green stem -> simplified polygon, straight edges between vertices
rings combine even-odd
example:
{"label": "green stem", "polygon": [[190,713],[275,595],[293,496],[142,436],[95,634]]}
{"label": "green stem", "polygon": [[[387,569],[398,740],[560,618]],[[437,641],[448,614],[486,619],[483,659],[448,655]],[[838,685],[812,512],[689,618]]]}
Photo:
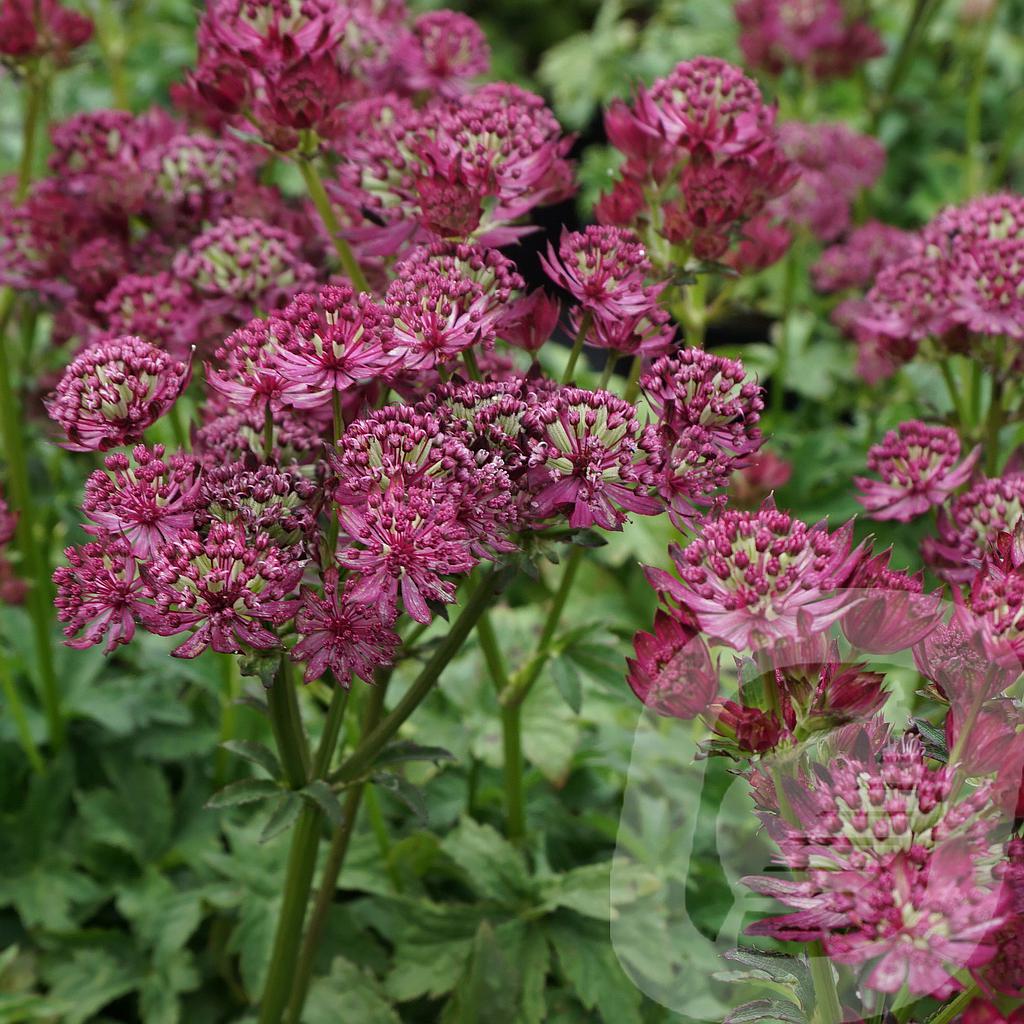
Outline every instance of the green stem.
{"label": "green stem", "polygon": [[39,122],[44,109],[44,88],[38,77],[38,70],[33,70],[26,79],[23,128],[22,135],[22,148],[15,196],[19,202],[25,198],[34,173]]}
{"label": "green stem", "polygon": [[992,379],[990,403],[986,420],[985,431],[984,454],[987,474],[991,477],[998,475],[998,469],[1000,462],[1000,437],[1003,421],[1003,379],[1000,375],[1001,371],[997,370],[997,374]]}
{"label": "green stem", "polygon": [[816,1003],[812,1020],[814,1024],[840,1024],[843,1018],[843,1012],[836,987],[830,959],[824,952],[822,945],[819,941],[810,944],[808,959]]}
{"label": "green stem", "polygon": [[584,345],[585,339],[592,323],[592,316],[590,312],[584,312],[571,350],[570,355],[560,382],[565,385],[571,382]]}
{"label": "green stem", "polygon": [[584,549],[574,545],[567,557],[559,587],[553,598],[533,657],[502,694],[502,704],[521,705],[525,700],[540,674],[551,652],[551,646],[582,561]]}
{"label": "green stem", "polygon": [[972,983],[927,1020],[927,1024],[948,1024],[965,1010],[979,993],[976,984]]}
{"label": "green stem", "polygon": [[971,197],[983,189],[984,167],[981,151],[981,130],[982,94],[989,48],[999,8],[999,0],[993,0],[983,22],[978,48],[973,65],[965,118],[964,172],[965,198]]}
{"label": "green stem", "polygon": [[309,780],[310,759],[307,740],[302,725],[290,660],[286,651],[281,656],[278,673],[267,693],[271,724],[280,759],[288,786],[294,790],[301,789]]}
{"label": "green stem", "polygon": [[940,369],[953,405],[957,428],[962,432],[968,425],[961,395],[948,358],[944,358],[939,361]]}
{"label": "green stem", "polygon": [[173,404],[169,412],[169,416],[176,442],[181,449],[186,452],[191,452],[191,444],[188,430],[183,419],[181,412],[181,401],[179,400]]}
{"label": "green stem", "polygon": [[[503,752],[503,776],[505,793],[506,833],[510,840],[519,841],[525,834],[525,808],[523,778],[524,768],[521,740],[521,703],[501,705]],[[484,613],[477,626],[477,635],[492,681],[499,696],[508,691],[510,682],[506,665],[489,615]]]}
{"label": "green stem", "polygon": [[[286,1019],[289,1024],[299,1024],[311,980],[315,958],[337,890],[338,879],[346,857],[366,784],[361,782],[354,785],[348,792],[343,809],[342,823],[335,829],[298,959]],[[386,691],[391,674],[389,670],[371,691],[364,715],[362,729],[364,736],[373,730],[382,716]]]}
{"label": "green stem", "polygon": [[274,425],[273,416],[270,405],[268,401],[265,411],[264,420],[263,442],[264,450],[264,457],[267,462],[271,462],[273,458],[274,438]]}
{"label": "green stem", "polygon": [[229,752],[222,745],[235,737],[238,707],[236,702],[239,695],[240,683],[237,658],[233,655],[221,654],[222,682],[221,718],[218,749],[215,760],[215,790],[223,787],[228,780],[230,757]]}
{"label": "green stem", "polygon": [[346,275],[359,292],[370,292],[369,284],[350,247],[342,235],[342,229],[323,184],[315,163],[316,139],[306,140],[302,152],[298,153],[297,162],[311,199],[330,237],[337,255]]}
{"label": "green stem", "polygon": [[321,737],[314,760],[313,771],[313,778],[323,778],[329,770],[333,755],[338,743],[350,694],[349,690],[335,683],[333,687],[332,698],[327,713]]}
{"label": "green stem", "polygon": [[614,372],[618,359],[618,354],[612,350],[608,350],[607,357],[598,386],[598,390],[606,389]]}
{"label": "green stem", "polygon": [[350,782],[359,778],[369,770],[377,756],[431,690],[445,668],[461,648],[480,617],[496,596],[499,588],[498,571],[493,568],[486,570],[459,616],[409,689],[392,711],[379,722],[362,740],[356,749],[331,776],[331,782]]}
{"label": "green stem", "polygon": [[28,604],[37,658],[40,697],[47,720],[51,746],[56,750],[63,746],[65,732],[51,641],[51,614],[50,577],[44,545],[36,534],[36,526],[42,521],[34,507],[24,444],[19,399],[12,380],[7,332],[14,306],[15,296],[13,290],[6,288],[0,291],[0,424],[7,464],[10,505],[18,514],[18,540],[30,584]]}
{"label": "green stem", "polygon": [[643,355],[638,352],[634,357],[630,367],[626,388],[624,392],[624,400],[635,404],[639,391],[639,380],[643,367]]}
{"label": "green stem", "polygon": [[707,321],[706,294],[707,283],[704,275],[698,275],[694,281],[682,290],[682,300],[680,309],[687,346],[702,347],[705,341]]}
{"label": "green stem", "polygon": [[6,658],[0,658],[0,685],[3,691],[7,708],[14,722],[22,748],[33,770],[39,775],[44,771],[44,764],[37,746],[31,734],[26,714]]}
{"label": "green stem", "polygon": [[797,246],[793,245],[785,256],[781,318],[776,365],[773,375],[773,385],[771,395],[773,411],[777,417],[784,411],[785,401],[785,386],[792,345],[792,324],[799,267],[799,260],[796,254]]}
{"label": "green stem", "polygon": [[474,352],[470,349],[466,349],[463,356],[467,372],[470,379],[474,381],[481,381],[483,378]]}

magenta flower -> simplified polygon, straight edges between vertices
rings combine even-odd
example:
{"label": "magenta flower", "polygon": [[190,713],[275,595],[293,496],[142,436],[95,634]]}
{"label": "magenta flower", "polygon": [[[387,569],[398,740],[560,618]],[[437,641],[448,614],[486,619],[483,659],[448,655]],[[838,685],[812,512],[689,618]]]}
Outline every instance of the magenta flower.
{"label": "magenta flower", "polygon": [[[640,355],[647,359],[653,359],[664,355],[671,350],[676,339],[676,327],[669,312],[656,304],[645,312],[632,316],[611,318],[602,316],[594,319],[585,337],[585,342],[592,347],[611,350],[623,355]],[[583,307],[577,306],[571,309],[569,319],[573,335],[577,334],[582,326],[582,319],[585,314]]]}
{"label": "magenta flower", "polygon": [[937,537],[922,541],[922,553],[929,566],[941,577],[952,583],[969,583],[987,550],[996,543],[999,534],[1013,531],[1024,512],[1024,475],[1011,473],[999,478],[981,478],[946,507],[940,508],[937,520]]}
{"label": "magenta flower", "polygon": [[343,506],[338,511],[342,526],[349,538],[339,555],[339,563],[353,572],[354,576],[346,590],[349,600],[376,605],[384,618],[394,619],[399,592],[406,613],[417,622],[429,623],[432,617],[428,600],[451,604],[455,599],[455,583],[443,577],[468,573],[476,563],[470,553],[465,530],[457,521],[457,510],[451,502],[437,502],[429,490],[400,493],[399,488],[390,488],[382,494],[371,495],[365,507]]}
{"label": "magenta flower", "polygon": [[293,660],[306,662],[304,681],[310,682],[321,677],[329,668],[336,683],[348,689],[354,675],[372,684],[376,668],[392,663],[401,640],[391,626],[391,621],[382,619],[379,610],[372,604],[351,599],[339,585],[337,569],[325,571],[323,597],[307,587],[302,590],[302,605],[296,616],[295,627],[300,638],[290,653]]}
{"label": "magenta flower", "polygon": [[943,612],[940,593],[923,594],[923,573],[911,574],[889,568],[891,549],[863,561],[849,581],[848,587],[855,592],[855,603],[840,621],[844,635],[854,647],[873,654],[884,655],[912,649],[939,626]]}
{"label": "magenta flower", "polygon": [[503,314],[499,328],[499,333],[503,340],[530,353],[535,353],[552,337],[561,313],[561,304],[559,300],[551,297],[542,289],[538,288],[508,304]]}
{"label": "magenta flower", "polygon": [[174,358],[185,360],[200,335],[201,308],[187,285],[169,273],[162,272],[151,275],[125,274],[95,307],[106,329],[112,335],[136,335],[167,351]]}
{"label": "magenta flower", "polygon": [[50,56],[59,64],[63,64],[71,51],[83,46],[92,36],[95,26],[90,18],[53,0],[6,0],[0,7],[0,55],[17,60]]}
{"label": "magenta flower", "polygon": [[870,221],[855,228],[845,240],[826,249],[811,269],[814,286],[820,292],[828,293],[869,286],[884,267],[903,261],[920,252],[922,245],[918,235],[877,221]]}
{"label": "magenta flower", "polygon": [[660,715],[687,720],[695,718],[707,710],[718,690],[718,678],[705,643],[694,630],[659,608],[655,618],[652,632],[636,632],[633,641],[636,658],[627,658],[628,671],[627,680],[632,690],[644,705],[655,710]]}
{"label": "magenta flower", "polygon": [[896,430],[888,432],[881,443],[870,447],[867,459],[868,467],[882,477],[880,481],[857,476],[854,481],[861,493],[858,498],[873,519],[907,522],[942,504],[951,494],[968,480],[980,456],[980,445],[961,461],[960,441],[956,431],[949,427],[930,426],[916,420],[902,423]]}
{"label": "magenta flower", "polygon": [[1024,339],[1024,231],[1021,236],[972,243],[957,238],[957,251],[948,268],[952,305],[951,318],[969,330],[986,335],[1003,335],[1016,340]]}
{"label": "magenta flower", "polygon": [[210,647],[219,653],[239,654],[248,647],[263,649],[278,647],[278,637],[271,627],[281,625],[293,616],[300,602],[292,596],[301,578],[305,560],[299,546],[278,547],[265,532],[249,535],[240,521],[212,523],[205,538],[191,531],[164,546],[142,571],[155,605],[139,609],[139,619],[149,631],[165,637],[193,631],[172,653],[175,657],[194,658]]}
{"label": "magenta flower", "polygon": [[953,328],[952,308],[946,271],[942,263],[921,254],[899,262],[887,265],[879,273],[862,306],[857,309],[852,325],[856,331],[894,341],[918,342],[932,336],[942,337]]}
{"label": "magenta flower", "polygon": [[806,872],[806,881],[786,881],[775,876],[745,879],[749,886],[792,907],[794,912],[761,920],[747,932],[789,941],[821,941],[826,954],[838,962],[864,968],[863,984],[879,992],[895,993],[905,985],[913,995],[944,999],[960,988],[955,976],[960,969],[981,967],[996,954],[990,933],[1000,924],[1000,888],[993,871],[998,849],[988,836],[994,823],[989,791],[980,788],[953,804],[951,771],[945,766],[931,768],[918,738],[905,737],[884,747],[880,761],[840,755],[808,780],[795,809],[799,819],[794,825],[775,815],[764,815],[765,824],[792,870]]}
{"label": "magenta flower", "polygon": [[841,0],[740,0],[735,6],[735,14],[740,26],[740,45],[749,66],[777,74],[788,66],[806,67],[816,78],[848,77],[868,60],[885,52],[885,48],[876,30],[860,16],[861,7]]}
{"label": "magenta flower", "polygon": [[138,574],[136,561],[126,541],[117,537],[88,542],[79,548],[69,547],[64,552],[70,566],[57,568],[52,575],[57,588],[55,603],[59,620],[65,624],[66,645],[75,649],[84,649],[106,640],[106,654],[112,652],[118,645],[130,642],[135,633],[135,620],[144,606],[145,586]]}
{"label": "magenta flower", "polygon": [[236,53],[255,67],[275,64],[325,52],[340,42],[346,26],[345,8],[325,0],[220,0],[215,0],[205,13],[199,29],[200,46],[214,46],[228,53]]}
{"label": "magenta flower", "polygon": [[534,439],[530,445],[531,485],[535,492],[532,514],[542,520],[561,508],[568,512],[570,526],[577,528],[596,525],[608,530],[620,530],[628,512],[653,516],[662,510],[661,502],[649,494],[661,456],[658,440],[651,428],[641,428],[634,406],[605,391],[592,392],[576,388],[563,388],[546,401],[530,409],[523,422]]}
{"label": "magenta flower", "polygon": [[252,149],[246,150],[230,137],[215,138],[202,134],[179,133],[147,150],[141,157],[141,166],[148,173],[151,191],[148,201],[158,217],[170,213],[176,217],[186,213],[192,217],[210,216],[224,197],[232,191],[239,181],[256,163]]}
{"label": "magenta flower", "polygon": [[[265,460],[266,417],[263,409],[249,409],[214,416],[194,434],[194,451],[207,468],[242,460],[259,462]],[[310,422],[308,413],[300,418],[295,410],[284,408],[274,412],[271,424],[272,443],[271,462],[281,466],[295,465],[314,468],[318,476],[327,471],[323,461],[324,438],[320,425],[316,421]]]}
{"label": "magenta flower", "polygon": [[111,535],[124,538],[134,556],[145,559],[153,557],[162,545],[175,539],[193,528],[194,515],[201,502],[198,460],[189,455],[177,453],[164,460],[164,446],[158,444],[151,449],[139,444],[133,450],[131,459],[120,452],[105,457],[106,471],[96,470],[86,482],[82,510],[94,525],[85,527],[88,532],[101,537]]}
{"label": "magenta flower", "polygon": [[412,34],[414,46],[409,53],[409,68],[405,85],[410,92],[428,90],[444,97],[455,97],[467,90],[469,79],[486,74],[490,66],[490,49],[485,36],[479,25],[468,15],[453,10],[437,10],[421,14],[413,24]]}
{"label": "magenta flower", "polygon": [[161,418],[181,395],[190,380],[190,366],[175,360],[138,337],[125,337],[99,342],[87,348],[71,362],[46,404],[49,416],[62,427],[69,439],[65,447],[72,451],[95,451],[138,442],[145,429]]}
{"label": "magenta flower", "polygon": [[331,284],[314,293],[297,295],[274,319],[274,330],[279,338],[273,362],[291,382],[305,385],[308,393],[302,396],[288,387],[289,402],[298,407],[330,403],[333,393],[346,391],[389,374],[396,360],[385,351],[386,340],[390,338],[391,317],[365,294],[357,295],[348,284]]}
{"label": "magenta flower", "polygon": [[950,622],[941,624],[927,634],[914,648],[914,658],[918,669],[925,678],[935,683],[948,699],[959,704],[971,705],[977,700],[986,700],[996,697],[1010,686],[1018,674],[994,663],[985,652],[984,643],[974,622],[969,619],[958,622],[958,617],[954,615]]}
{"label": "magenta flower", "polygon": [[862,548],[852,549],[852,521],[831,534],[824,522],[811,527],[768,504],[756,512],[725,511],[719,518],[706,522],[700,535],[681,550],[676,544],[670,551],[680,576],[679,580],[664,571],[648,568],[648,576],[655,588],[694,616],[702,632],[715,641],[741,650],[812,638],[826,630],[843,612],[845,596],[833,592],[846,584],[862,557]]}
{"label": "magenta flower", "polygon": [[721,492],[728,484],[738,462],[737,458],[723,451],[712,431],[700,426],[685,427],[679,435],[667,429],[662,430],[663,461],[655,481],[658,492],[668,505],[668,517],[681,530],[692,528],[696,521],[702,520],[713,506],[725,504]]}
{"label": "magenta flower", "polygon": [[315,281],[315,270],[301,257],[301,240],[288,231],[252,218],[227,216],[196,237],[175,257],[173,269],[176,275],[189,283],[198,294],[217,303],[223,312],[245,319],[258,310],[268,310],[280,306],[294,293],[312,288]]}
{"label": "magenta flower", "polygon": [[764,405],[762,388],[748,376],[741,362],[717,356],[698,348],[687,348],[658,359],[639,380],[661,424],[676,434],[681,434],[689,427],[704,428],[723,452],[734,455],[745,455],[755,452],[763,444],[758,424]]}
{"label": "magenta flower", "polygon": [[762,754],[775,749],[784,738],[786,731],[775,712],[767,712],[759,708],[741,704],[731,700],[713,702],[707,710],[707,717],[715,733],[732,744],[740,752],[746,755]]}
{"label": "magenta flower", "polygon": [[547,257],[541,256],[541,262],[549,277],[557,284],[569,291],[581,306],[596,318],[615,320],[646,313],[656,305],[659,288],[646,285],[645,281],[652,268],[640,239],[633,232],[621,228],[590,225],[582,232],[570,232],[563,230],[557,254],[549,242]]}

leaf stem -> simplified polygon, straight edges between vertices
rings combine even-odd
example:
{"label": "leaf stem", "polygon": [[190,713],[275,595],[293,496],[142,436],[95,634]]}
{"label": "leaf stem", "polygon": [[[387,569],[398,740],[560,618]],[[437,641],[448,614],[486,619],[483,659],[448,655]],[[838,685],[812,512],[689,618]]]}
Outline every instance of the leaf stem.
{"label": "leaf stem", "polygon": [[344,271],[358,292],[370,292],[369,284],[350,247],[342,234],[342,229],[326,191],[316,166],[315,159],[318,141],[313,133],[307,133],[307,137],[297,155],[296,160],[311,199],[331,239],[333,246]]}
{"label": "leaf stem", "polygon": [[570,355],[560,382],[565,385],[571,382],[588,333],[592,323],[592,314],[587,310],[582,316],[579,327],[571,350]]}
{"label": "leaf stem", "polygon": [[964,149],[965,171],[964,178],[965,198],[969,198],[983,189],[985,167],[981,152],[981,132],[982,94],[988,53],[1000,5],[999,0],[992,0],[982,24],[978,48],[972,68],[965,118],[965,136]]}
{"label": "leaf stem", "polygon": [[278,672],[267,693],[271,724],[287,784],[293,790],[301,789],[310,779],[309,771],[310,763],[308,744],[302,725],[289,656],[286,651],[281,656]]}

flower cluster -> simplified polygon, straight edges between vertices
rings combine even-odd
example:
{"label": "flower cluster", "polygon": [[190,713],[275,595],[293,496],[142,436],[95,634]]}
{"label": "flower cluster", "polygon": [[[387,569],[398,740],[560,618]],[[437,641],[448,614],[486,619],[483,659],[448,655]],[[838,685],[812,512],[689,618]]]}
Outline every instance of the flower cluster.
{"label": "flower cluster", "polygon": [[0,56],[4,61],[16,64],[23,61],[48,57],[60,64],[66,62],[70,54],[90,40],[95,28],[90,18],[53,0],[6,0],[0,7]]}
{"label": "flower cluster", "polygon": [[741,30],[740,43],[745,59],[751,67],[777,74],[789,66],[804,69],[816,78],[849,77],[869,59],[882,55],[884,47],[878,33],[859,12],[860,5],[846,0],[740,0],[735,5],[735,14]]}
{"label": "flower cluster", "polygon": [[703,57],[679,64],[668,76],[639,91],[631,107],[618,100],[606,113],[606,128],[610,141],[625,156],[621,171],[611,192],[600,199],[597,212],[602,223],[633,227],[640,232],[653,232],[699,260],[719,260],[725,255],[742,224],[760,212],[768,201],[786,192],[795,181],[795,172],[783,150],[775,126],[775,110],[764,102],[755,83],[725,61]]}

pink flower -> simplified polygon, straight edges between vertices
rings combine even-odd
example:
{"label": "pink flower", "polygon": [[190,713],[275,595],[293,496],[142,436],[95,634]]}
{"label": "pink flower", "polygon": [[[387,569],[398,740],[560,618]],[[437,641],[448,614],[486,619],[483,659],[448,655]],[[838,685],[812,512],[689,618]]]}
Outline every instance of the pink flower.
{"label": "pink flower", "polygon": [[882,442],[869,448],[868,467],[883,478],[879,481],[857,476],[855,482],[861,493],[858,498],[873,519],[907,522],[942,504],[951,494],[968,480],[980,456],[980,446],[976,447],[962,462],[960,441],[956,431],[947,427],[930,426],[916,420],[902,423],[896,430],[888,432]]}
{"label": "pink flower", "polygon": [[541,256],[541,262],[549,277],[557,284],[569,291],[580,304],[596,318],[614,320],[646,313],[656,304],[658,289],[644,283],[652,268],[640,239],[632,232],[621,228],[590,225],[582,232],[562,232],[557,255],[549,242],[547,257]]}
{"label": "pink flower", "polygon": [[385,350],[385,341],[390,337],[391,317],[365,294],[357,296],[348,284],[331,284],[314,293],[300,294],[274,318],[274,327],[279,339],[274,358],[275,365],[292,381],[306,386],[307,394],[300,396],[288,388],[289,400],[298,407],[330,403],[333,393],[346,391],[388,374],[396,361]]}
{"label": "pink flower", "polygon": [[138,574],[136,561],[127,543],[120,538],[106,538],[88,543],[78,548],[70,547],[64,551],[70,566],[57,568],[52,575],[57,588],[55,603],[59,620],[65,624],[66,645],[75,649],[84,649],[99,643],[106,637],[106,654],[112,652],[118,645],[130,642],[135,633],[135,620],[144,605],[145,587]]}
{"label": "pink flower", "polygon": [[814,286],[818,291],[828,293],[869,286],[884,267],[907,259],[920,251],[922,242],[916,234],[876,221],[871,221],[855,228],[846,239],[825,250],[811,269]]}
{"label": "pink flower", "polygon": [[636,632],[633,641],[636,658],[627,658],[628,671],[627,680],[632,690],[645,706],[652,708],[660,715],[687,720],[695,718],[706,711],[718,691],[718,678],[705,643],[694,630],[660,609],[656,614],[652,633]]}
{"label": "pink flower", "polygon": [[994,663],[985,654],[983,641],[970,619],[959,623],[955,615],[950,622],[939,625],[923,637],[914,648],[915,663],[923,676],[937,685],[950,701],[963,705],[973,705],[976,701],[994,698],[1012,684],[1017,675]]}
{"label": "pink flower", "polygon": [[190,367],[174,360],[138,337],[126,336],[96,344],[86,349],[71,362],[46,405],[49,414],[64,430],[68,438],[67,449],[74,451],[96,451],[134,443],[141,439],[143,431],[167,412],[184,391],[190,376]]}
{"label": "pink flower", "polygon": [[87,532],[103,537],[110,535],[124,537],[133,555],[146,559],[153,557],[161,546],[193,528],[193,519],[201,501],[198,461],[190,455],[178,453],[164,461],[164,447],[158,444],[151,449],[139,444],[133,450],[131,459],[121,453],[105,456],[106,471],[96,470],[86,482],[82,510],[95,526],[86,526]]}
{"label": "pink flower", "polygon": [[371,495],[365,507],[343,506],[338,511],[342,526],[349,539],[339,555],[339,563],[355,573],[346,594],[352,601],[376,605],[384,618],[394,618],[399,592],[406,613],[417,622],[429,623],[432,617],[428,600],[451,604],[455,599],[455,584],[443,577],[468,573],[476,563],[470,553],[465,529],[457,523],[457,510],[451,502],[436,502],[428,490],[415,490],[403,495],[398,488],[390,488],[382,494]]}
{"label": "pink flower", "polygon": [[411,92],[426,89],[446,97],[457,96],[466,90],[469,79],[486,74],[490,66],[490,50],[485,36],[477,22],[463,13],[450,10],[437,10],[421,14],[413,24],[412,34],[416,49],[410,52],[410,64],[406,86]]}
{"label": "pink flower", "polygon": [[945,268],[941,262],[922,255],[883,267],[866,297],[866,302],[858,309],[852,325],[857,331],[890,340],[918,342],[930,336],[943,337],[954,325],[951,315],[952,307]]}
{"label": "pink flower", "polygon": [[144,338],[177,359],[187,358],[199,335],[201,311],[187,285],[169,273],[162,272],[154,275],[125,274],[96,307],[107,331],[114,335],[132,334]]}
{"label": "pink flower", "polygon": [[735,13],[741,29],[740,45],[750,66],[778,74],[787,66],[807,67],[817,78],[848,77],[866,61],[885,52],[881,39],[873,27],[857,14],[861,8],[841,0],[740,0],[735,6]]}
{"label": "pink flower", "polygon": [[559,300],[551,297],[542,289],[538,288],[508,304],[503,314],[499,329],[500,336],[509,343],[532,353],[536,352],[551,338],[560,317],[561,305]]}
{"label": "pink flower", "polygon": [[329,669],[336,683],[346,688],[350,686],[353,675],[372,683],[375,669],[392,663],[401,640],[392,628],[389,620],[382,619],[379,610],[371,604],[350,599],[339,586],[337,570],[332,568],[324,573],[324,597],[305,587],[302,592],[302,605],[296,616],[295,626],[300,638],[290,653],[294,661],[307,661],[304,677],[307,683],[319,678]]}
{"label": "pink flower", "polygon": [[0,6],[0,54],[14,60],[51,56],[60,64],[67,60],[69,53],[86,43],[93,35],[94,25],[90,18],[53,0],[5,0]]}
{"label": "pink flower", "polygon": [[791,479],[793,467],[790,462],[770,451],[761,450],[747,461],[743,467],[735,471],[729,486],[729,499],[740,507],[751,508],[761,504],[761,502],[778,488],[784,487]]}
{"label": "pink flower", "polygon": [[952,803],[952,775],[946,766],[931,768],[918,738],[906,737],[883,748],[880,761],[842,755],[808,778],[793,806],[799,820],[793,825],[777,815],[764,815],[765,824],[791,869],[806,872],[806,881],[786,881],[775,876],[745,879],[749,886],[790,906],[794,912],[761,920],[747,932],[792,941],[821,941],[826,954],[838,962],[864,968],[863,984],[877,991],[895,993],[905,985],[913,995],[944,999],[961,987],[954,977],[960,969],[984,966],[995,954],[990,931],[1000,923],[1000,888],[992,870],[997,850],[989,836],[994,816],[984,787]]}
{"label": "pink flower", "polygon": [[[266,416],[263,407],[215,415],[196,431],[194,439],[194,451],[207,467],[217,466],[243,459],[249,462],[259,462],[265,459]],[[322,461],[324,442],[322,431],[316,422],[310,423],[308,412],[300,419],[295,410],[286,407],[274,411],[271,424],[272,442],[271,462],[284,467],[293,464],[315,468],[321,475],[325,468]]]}
{"label": "pink flower", "polygon": [[270,627],[280,625],[293,616],[300,602],[292,596],[301,578],[305,562],[301,548],[276,546],[266,532],[248,534],[241,521],[212,523],[205,538],[191,531],[164,546],[143,572],[155,606],[139,609],[140,622],[149,630],[164,637],[192,630],[192,635],[171,652],[175,657],[194,658],[211,646],[220,653],[239,654],[247,647],[262,649],[278,647],[278,637]]}
{"label": "pink flower", "polygon": [[540,520],[563,508],[568,513],[570,526],[577,528],[596,525],[609,530],[620,530],[628,512],[651,516],[663,510],[660,502],[648,494],[661,458],[657,438],[651,429],[641,427],[633,405],[605,391],[591,392],[576,388],[563,388],[546,401],[528,410],[523,423],[534,438],[530,447],[531,484],[535,492],[532,512]]}
{"label": "pink flower", "polygon": [[952,583],[969,583],[986,551],[995,543],[1000,533],[1013,531],[1024,512],[1024,475],[1010,473],[1000,478],[981,478],[946,507],[939,510],[937,522],[937,537],[924,539],[921,552],[929,566],[941,577]]}
{"label": "pink flower", "polygon": [[289,232],[255,219],[243,217],[226,217],[196,237],[175,257],[173,269],[175,274],[189,283],[200,296],[218,301],[224,312],[245,319],[258,310],[268,310],[282,305],[294,292],[311,289],[315,280],[315,270],[301,258],[301,240]]}
{"label": "pink flower", "polygon": [[680,578],[649,567],[648,576],[656,590],[673,599],[694,616],[702,632],[712,640],[740,650],[816,637],[842,614],[845,598],[833,591],[845,585],[862,557],[862,549],[851,550],[852,522],[831,534],[823,522],[811,527],[768,504],[756,512],[724,511],[720,517],[706,522],[700,535],[683,548],[674,545],[670,550]]}
{"label": "pink flower", "polygon": [[254,66],[273,65],[324,52],[340,43],[346,24],[345,7],[326,0],[303,0],[302,4],[290,0],[215,0],[206,11],[199,29],[199,45],[218,47],[229,53],[236,53]]}

